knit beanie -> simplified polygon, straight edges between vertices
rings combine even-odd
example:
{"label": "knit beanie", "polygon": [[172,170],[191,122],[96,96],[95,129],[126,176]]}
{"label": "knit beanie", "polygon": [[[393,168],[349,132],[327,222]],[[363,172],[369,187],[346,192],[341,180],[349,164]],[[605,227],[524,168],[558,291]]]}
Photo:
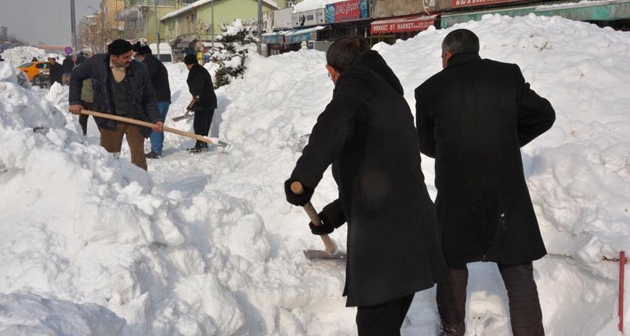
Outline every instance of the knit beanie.
{"label": "knit beanie", "polygon": [[124,54],[132,50],[132,46],[130,42],[126,40],[122,39],[117,39],[108,45],[108,53],[112,55],[116,55],[116,56]]}
{"label": "knit beanie", "polygon": [[197,56],[193,54],[187,54],[184,58],[184,62],[186,65],[198,63]]}

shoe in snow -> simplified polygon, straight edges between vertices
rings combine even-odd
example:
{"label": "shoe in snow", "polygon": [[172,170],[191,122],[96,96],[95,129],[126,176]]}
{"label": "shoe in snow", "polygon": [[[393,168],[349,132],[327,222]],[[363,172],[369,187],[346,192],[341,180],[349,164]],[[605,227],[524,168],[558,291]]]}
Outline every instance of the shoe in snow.
{"label": "shoe in snow", "polygon": [[163,154],[152,151],[146,154],[145,153],[145,157],[151,159],[159,159],[163,156],[161,155]]}

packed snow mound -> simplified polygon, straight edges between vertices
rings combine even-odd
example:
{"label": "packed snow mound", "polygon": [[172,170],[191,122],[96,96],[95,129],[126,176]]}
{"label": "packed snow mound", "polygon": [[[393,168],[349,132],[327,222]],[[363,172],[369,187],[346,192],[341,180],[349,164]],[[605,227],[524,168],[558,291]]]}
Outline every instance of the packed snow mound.
{"label": "packed snow mound", "polygon": [[0,294],[0,333],[4,335],[21,336],[42,335],[51,335],[103,336],[120,334],[126,322],[107,309],[94,304],[78,304],[68,301],[41,297],[34,294],[18,292],[10,295]]}
{"label": "packed snow mound", "polygon": [[14,67],[16,67],[27,62],[29,62],[35,57],[41,61],[45,61],[46,56],[47,54],[45,50],[36,47],[30,46],[18,46],[5,50],[1,55],[4,59]]}
{"label": "packed snow mound", "polygon": [[[0,66],[0,119],[0,262],[3,266],[0,281],[0,329],[9,333],[71,335],[84,333],[98,335],[99,325],[108,325],[114,335],[355,335],[354,310],[343,307],[344,264],[306,261],[301,250],[322,247],[320,239],[310,234],[303,209],[286,204],[283,187],[317,118],[331,98],[334,86],[326,74],[324,52],[304,50],[266,58],[251,54],[245,77],[217,90],[219,105],[212,125],[234,146],[229,155],[213,152],[195,156],[178,152],[192,141],[167,135],[163,159],[149,162],[149,174],[132,165],[125,156],[119,160],[76,132],[76,117],[67,114],[67,87],[54,86],[43,98],[18,86],[9,68]],[[534,263],[547,334],[560,335],[616,335],[616,264],[600,261],[630,246],[628,205],[630,201],[628,86],[630,75],[630,34],[558,18],[485,16],[480,22],[470,22],[445,30],[430,29],[409,40],[375,46],[402,81],[410,107],[415,105],[413,89],[441,69],[440,45],[447,33],[459,27],[473,30],[480,36],[482,57],[519,64],[534,90],[550,100],[557,113],[557,122],[550,131],[522,149],[527,180],[548,250],[555,254]],[[507,300],[498,272],[491,264],[471,264],[467,324],[470,335],[509,335]],[[402,335],[437,335],[438,318],[432,289],[417,294],[402,329]],[[182,114],[191,98],[186,85],[187,70],[180,64],[167,64],[173,100],[166,125],[192,130],[192,119],[173,124],[172,117]],[[336,197],[337,189],[328,172],[318,187],[312,201],[318,209]],[[423,168],[429,188],[435,197],[433,162],[423,156]],[[346,225],[330,235],[345,250]],[[24,327],[6,317],[18,308]],[[76,324],[76,332],[62,328]]]}

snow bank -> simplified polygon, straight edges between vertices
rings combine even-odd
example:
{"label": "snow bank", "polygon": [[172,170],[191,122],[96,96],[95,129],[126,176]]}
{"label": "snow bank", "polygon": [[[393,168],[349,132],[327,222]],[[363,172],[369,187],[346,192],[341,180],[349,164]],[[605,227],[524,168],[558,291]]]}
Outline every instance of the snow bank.
{"label": "snow bank", "polygon": [[[103,324],[117,335],[355,335],[354,309],[345,308],[341,295],[344,281],[344,263],[306,261],[301,250],[322,247],[321,241],[309,233],[305,212],[284,202],[283,181],[288,177],[317,117],[331,98],[333,85],[326,75],[324,53],[304,50],[268,58],[250,54],[246,76],[216,91],[219,101],[211,134],[233,143],[230,155],[215,151],[196,156],[182,152],[193,141],[167,134],[163,159],[150,161],[148,174],[130,163],[125,148],[119,161],[98,146],[98,132],[91,123],[87,139],[76,134],[76,117],[67,114],[67,88],[55,85],[44,97],[18,86],[10,66],[0,66],[0,245],[1,329],[13,334],[97,335]],[[482,21],[462,24],[447,30],[430,29],[409,40],[375,46],[401,79],[409,105],[414,107],[413,89],[441,69],[440,44],[446,33],[461,26],[473,30],[480,36],[482,57],[519,64],[533,89],[549,99],[557,110],[557,121],[552,130],[522,149],[526,175],[547,248],[555,254],[534,263],[548,335],[616,335],[616,263],[600,261],[630,247],[628,206],[630,199],[628,85],[630,74],[630,34],[558,18],[485,16]],[[471,263],[467,323],[470,335],[509,335],[507,300],[498,272],[492,264]],[[403,335],[436,335],[438,320],[433,289],[417,294],[402,329]],[[167,64],[173,100],[166,125],[192,131],[192,118],[175,123],[171,118],[182,114],[190,99],[186,83],[187,71],[183,64]],[[318,209],[336,197],[336,186],[327,172],[312,201]],[[423,157],[423,168],[433,197],[433,161]],[[347,230],[345,225],[330,236],[344,249]]]}

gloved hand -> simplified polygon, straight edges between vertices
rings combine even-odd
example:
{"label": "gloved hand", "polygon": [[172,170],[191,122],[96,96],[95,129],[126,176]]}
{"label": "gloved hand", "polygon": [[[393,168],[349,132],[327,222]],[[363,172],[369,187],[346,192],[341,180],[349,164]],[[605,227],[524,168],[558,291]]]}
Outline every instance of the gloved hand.
{"label": "gloved hand", "polygon": [[297,180],[291,179],[286,180],[284,185],[286,197],[287,201],[292,204],[298,206],[303,206],[310,201],[314,191],[314,189],[302,184],[303,189],[305,193],[298,195],[294,193],[291,189],[291,184]]}
{"label": "gloved hand", "polygon": [[333,232],[335,228],[330,222],[327,217],[323,213],[319,213],[320,220],[322,225],[321,226],[317,226],[312,222],[308,223],[311,230],[312,234],[317,235],[324,235],[329,234]]}

